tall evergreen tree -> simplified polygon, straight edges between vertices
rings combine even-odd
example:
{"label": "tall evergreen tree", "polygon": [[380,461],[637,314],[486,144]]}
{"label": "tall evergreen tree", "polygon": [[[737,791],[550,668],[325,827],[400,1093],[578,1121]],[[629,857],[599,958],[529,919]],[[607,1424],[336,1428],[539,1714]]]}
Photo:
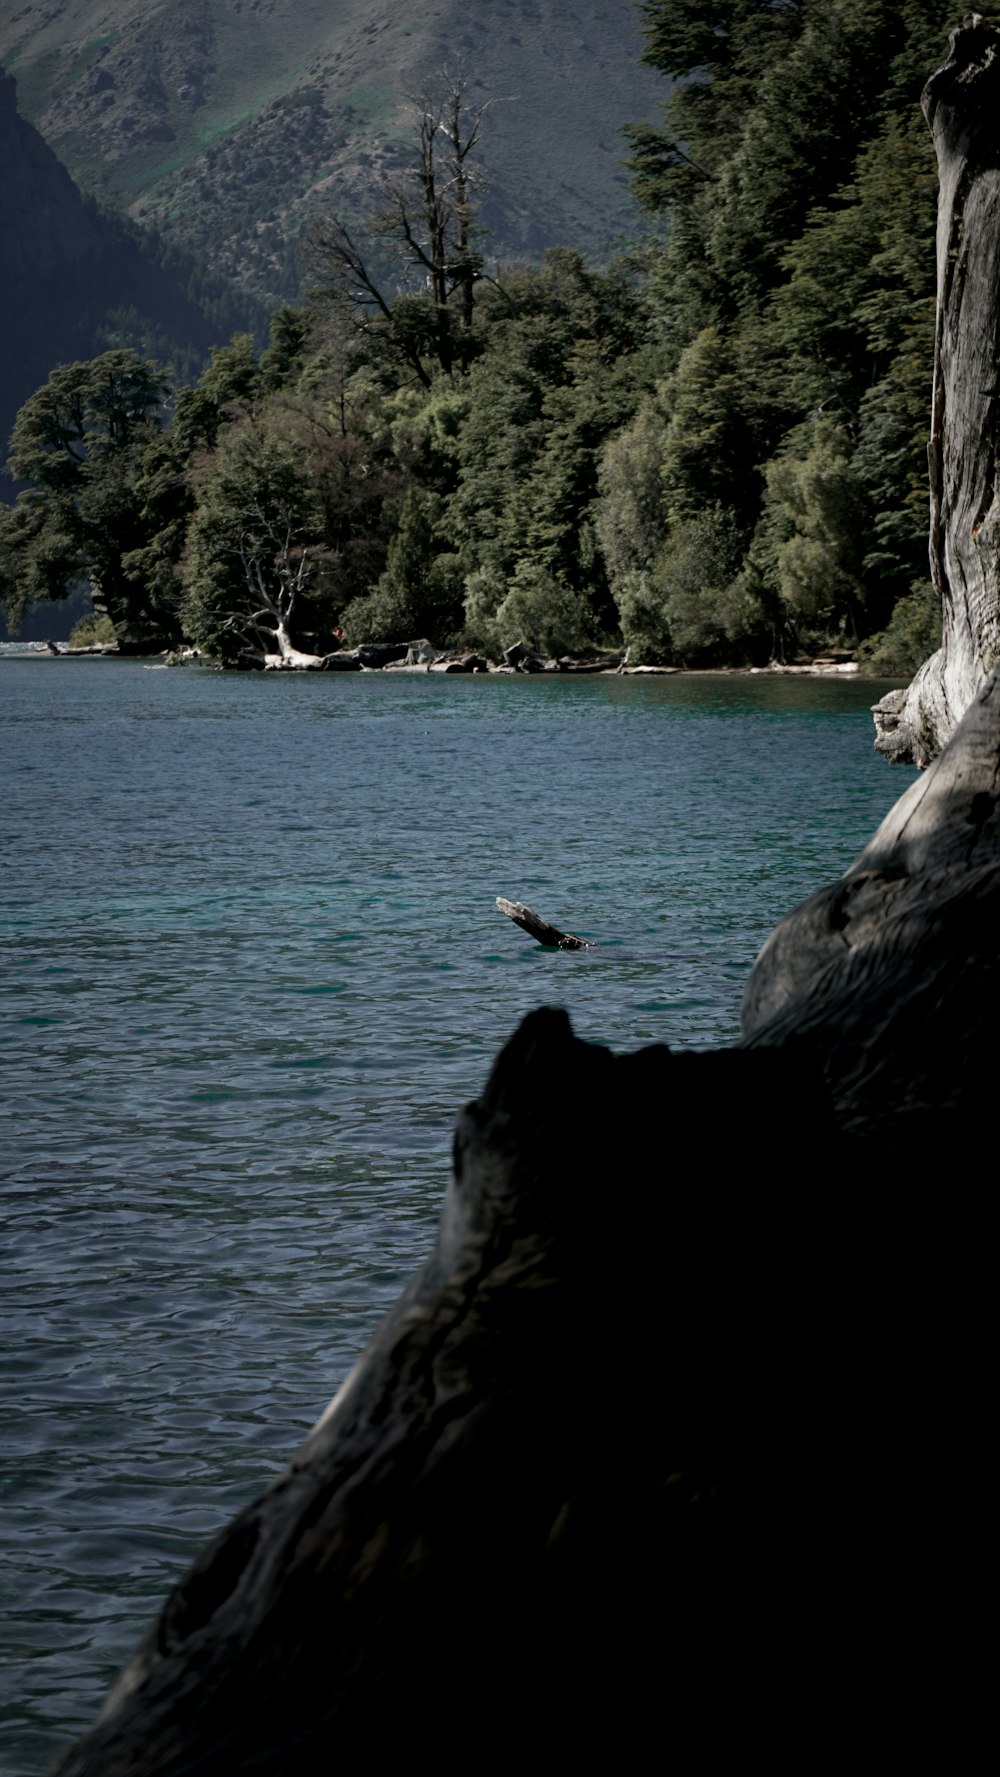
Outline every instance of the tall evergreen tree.
{"label": "tall evergreen tree", "polygon": [[12,436],[10,466],[15,477],[29,484],[11,508],[0,508],[0,560],[8,619],[15,624],[27,601],[63,597],[76,581],[88,579],[96,607],[110,616],[121,646],[135,650],[164,645],[179,638],[179,619],[173,583],[151,582],[136,566],[135,555],[149,540],[147,505],[164,423],[167,380],[162,371],[130,350],[117,350],[83,363],[59,367],[19,411]]}
{"label": "tall evergreen tree", "polygon": [[[663,420],[660,465],[670,526],[721,510],[738,517],[747,543],[742,587],[754,586],[767,607],[782,609],[783,647],[814,640],[821,617],[862,634],[883,625],[922,567],[926,499],[923,443],[928,427],[933,314],[935,174],[931,147],[916,105],[923,82],[943,50],[949,13],[939,0],[736,0],[715,8],[694,0],[646,0],[646,59],[674,81],[661,127],[631,130],[636,195],[667,219],[667,239],[649,255],[648,300],[668,371],[659,405]],[[836,482],[857,532],[847,569],[844,537],[833,546],[830,491]],[[815,591],[821,558],[832,577],[825,602]]]}

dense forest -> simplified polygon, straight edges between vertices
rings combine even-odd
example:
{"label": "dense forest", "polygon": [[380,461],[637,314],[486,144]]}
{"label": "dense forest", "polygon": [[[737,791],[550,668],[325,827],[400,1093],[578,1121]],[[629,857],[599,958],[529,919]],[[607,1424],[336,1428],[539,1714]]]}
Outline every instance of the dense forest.
{"label": "dense forest", "polygon": [[124,645],[162,648],[186,639],[227,664],[258,662],[281,625],[305,649],[421,636],[494,654],[518,640],[546,654],[626,645],[631,661],[706,666],[796,659],[839,644],[880,670],[907,671],[935,646],[938,620],[926,567],[926,454],[934,321],[935,161],[917,100],[928,72],[943,60],[950,11],[931,0],[646,0],[645,60],[666,78],[663,123],[628,128],[633,187],[653,226],[635,250],[597,269],[570,246],[498,273],[482,223],[479,168],[488,162],[490,111],[448,81],[413,105],[410,163],[384,181],[365,231],[328,214],[309,232],[309,302],[275,312],[266,350],[241,335],[217,350],[196,385],[175,391],[159,367],[122,348],[59,370],[20,409],[9,467],[26,488],[0,515],[0,586],[11,622],[29,601],[59,596],[85,575]]}

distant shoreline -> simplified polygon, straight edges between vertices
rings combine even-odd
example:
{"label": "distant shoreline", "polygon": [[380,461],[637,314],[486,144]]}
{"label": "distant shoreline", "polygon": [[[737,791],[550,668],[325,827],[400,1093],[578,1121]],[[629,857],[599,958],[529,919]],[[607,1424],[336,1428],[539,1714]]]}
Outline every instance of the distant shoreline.
{"label": "distant shoreline", "polygon": [[[860,679],[886,681],[911,675],[866,674],[857,662],[820,662],[811,663],[773,664],[761,667],[728,667],[692,668],[673,666],[589,666],[584,663],[529,672],[498,666],[463,673],[454,672],[446,676],[564,679],[590,677],[638,678],[679,677],[804,677],[854,681]],[[16,643],[0,642],[0,660],[112,659],[166,669],[168,663],[161,654],[148,656],[123,654],[114,646],[71,649],[67,646],[51,646],[44,642]],[[440,666],[435,674],[433,666],[394,663],[380,667],[360,667],[369,676],[441,676],[447,669]],[[211,666],[210,662],[191,661],[180,665]]]}

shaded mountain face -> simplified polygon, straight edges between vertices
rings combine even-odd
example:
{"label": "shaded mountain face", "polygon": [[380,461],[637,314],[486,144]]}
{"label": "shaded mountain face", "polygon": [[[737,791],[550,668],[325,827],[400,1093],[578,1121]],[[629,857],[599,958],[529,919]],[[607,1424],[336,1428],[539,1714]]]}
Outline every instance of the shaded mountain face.
{"label": "shaded mountain face", "polygon": [[45,380],[56,364],[86,359],[114,346],[130,345],[173,366],[180,376],[196,374],[210,347],[241,326],[253,327],[260,319],[253,305],[235,300],[219,285],[205,280],[185,256],[165,254],[161,244],[108,215],[83,196],[52,149],[18,111],[15,81],[0,73],[0,267],[0,462],[19,405]]}
{"label": "shaded mountain face", "polygon": [[490,0],[489,6],[438,0],[232,0],[29,0],[0,21],[0,60],[18,78],[22,107],[84,188],[148,223],[272,306],[299,294],[301,274],[296,244],[304,222],[321,207],[355,218],[364,213],[380,174],[402,164],[410,141],[405,94],[432,86],[443,68],[465,79],[472,104],[494,98],[484,127],[482,161],[490,180],[484,210],[493,257],[534,257],[551,245],[573,245],[598,259],[634,234],[638,224],[622,162],[621,123],[653,118],[666,93],[662,78],[639,65],[641,42],[634,0]]}
{"label": "shaded mountain face", "polygon": [[17,114],[15,82],[0,74],[0,162],[5,170],[0,186],[0,421],[4,444],[19,405],[47,375],[55,360],[52,355],[53,330],[60,335],[62,355],[68,359],[83,356],[89,339],[88,320],[71,295],[85,275],[85,266],[97,263],[103,230],[93,208],[87,207],[66,171],[35,130]]}

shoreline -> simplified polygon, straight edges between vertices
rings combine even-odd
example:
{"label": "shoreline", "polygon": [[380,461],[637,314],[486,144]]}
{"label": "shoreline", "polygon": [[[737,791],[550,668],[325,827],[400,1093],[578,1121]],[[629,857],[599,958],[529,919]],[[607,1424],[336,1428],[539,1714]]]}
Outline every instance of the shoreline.
{"label": "shoreline", "polygon": [[[354,670],[370,675],[447,675],[485,678],[502,677],[537,678],[606,677],[624,678],[687,677],[799,677],[884,681],[909,675],[866,674],[858,662],[818,659],[811,663],[770,663],[765,666],[728,666],[693,668],[668,665],[626,665],[592,664],[584,659],[542,662],[530,668],[506,664],[467,666],[461,657],[442,654],[436,661],[394,661],[381,665],[358,664]],[[73,648],[43,641],[26,643],[0,643],[0,660],[104,659],[130,661],[152,669],[194,665],[222,671],[208,659],[169,660],[166,655],[122,654],[116,646]],[[283,668],[289,674],[308,669]]]}

